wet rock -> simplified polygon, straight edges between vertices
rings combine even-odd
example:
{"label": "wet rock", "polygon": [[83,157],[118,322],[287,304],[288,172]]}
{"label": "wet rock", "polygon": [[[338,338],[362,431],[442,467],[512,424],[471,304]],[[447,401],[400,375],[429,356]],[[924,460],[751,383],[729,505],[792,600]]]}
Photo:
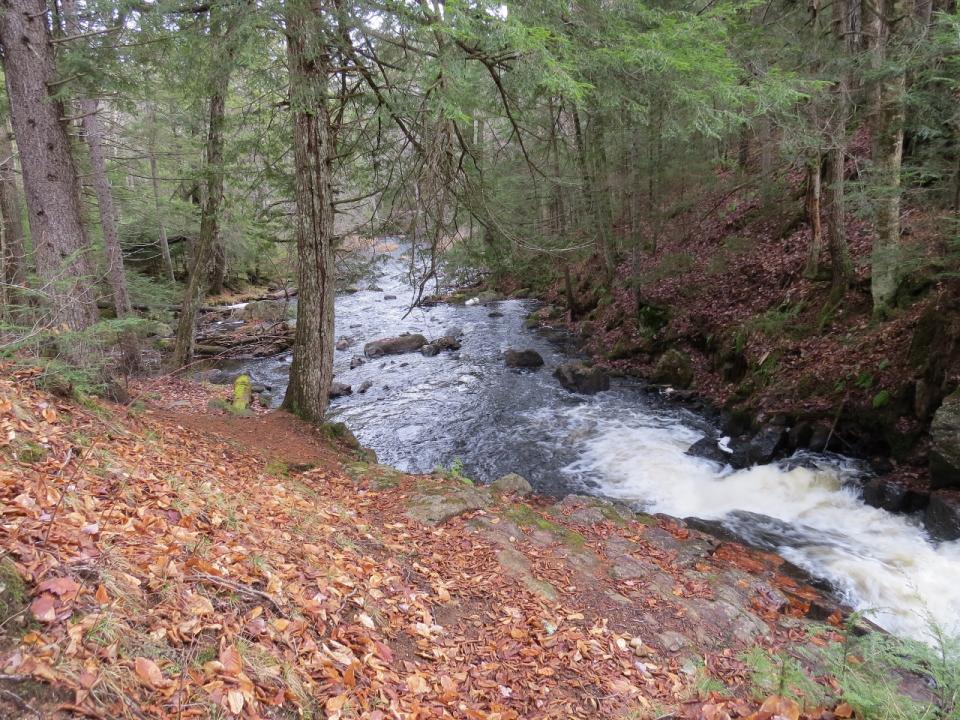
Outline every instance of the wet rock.
{"label": "wet rock", "polygon": [[464,484],[460,486],[453,486],[433,492],[426,492],[414,495],[411,499],[407,511],[408,516],[424,524],[437,525],[459,515],[488,507],[493,503],[489,492]]}
{"label": "wet rock", "polygon": [[960,492],[939,490],[932,493],[924,517],[924,525],[932,537],[937,540],[950,541],[960,539]]}
{"label": "wet rock", "polygon": [[377,358],[386,355],[415,352],[427,344],[427,340],[423,335],[417,334],[408,334],[395,337],[384,338],[367,343],[364,347],[364,353],[367,358]]}
{"label": "wet rock", "polygon": [[329,398],[332,399],[338,398],[352,394],[352,388],[350,385],[338,382],[333,382],[330,387],[328,394]]}
{"label": "wet rock", "polygon": [[339,351],[343,351],[349,348],[353,344],[354,340],[352,337],[341,337],[336,341],[335,345],[335,349]]}
{"label": "wet rock", "polygon": [[931,485],[934,489],[960,487],[960,391],[956,391],[944,399],[941,405],[934,414],[930,429],[931,443],[929,457]]}
{"label": "wet rock", "polygon": [[375,284],[372,284],[368,286],[367,290],[373,292],[383,292],[382,288],[381,288]]}
{"label": "wet rock", "polygon": [[488,317],[491,318],[499,318],[504,317],[504,313],[503,313],[499,311],[494,311],[489,313],[488,312]]}
{"label": "wet rock", "polygon": [[745,441],[739,441],[733,444],[733,452],[730,456],[730,464],[737,468],[744,468],[760,464],[766,464],[772,462],[785,444],[786,432],[782,426],[770,426],[762,428],[757,434]]}
{"label": "wet rock", "polygon": [[814,429],[811,423],[804,421],[799,421],[792,426],[788,432],[788,442],[790,447],[794,449],[801,449],[809,447],[813,436]]}
{"label": "wet rock", "polygon": [[544,361],[542,357],[539,353],[532,349],[520,350],[509,349],[504,353],[505,365],[511,368],[534,368],[544,366]]}
{"label": "wet rock", "polygon": [[923,509],[929,503],[929,495],[912,489],[903,482],[892,478],[877,477],[869,480],[863,487],[863,499],[866,504],[892,512],[912,512]]}
{"label": "wet rock", "polygon": [[487,290],[480,293],[477,297],[480,304],[486,304],[499,301],[503,299],[503,296],[498,292],[490,290]]}
{"label": "wet rock", "polygon": [[352,357],[349,365],[350,369],[355,369],[359,367],[365,363],[365,359],[361,356]]}
{"label": "wet rock", "polygon": [[565,389],[574,392],[585,394],[592,394],[610,389],[610,380],[608,375],[598,368],[588,366],[581,362],[567,362],[555,369],[554,375]]}
{"label": "wet rock", "polygon": [[249,322],[278,322],[286,318],[288,304],[282,300],[261,300],[248,303],[243,307],[239,309],[239,317],[243,320]]}
{"label": "wet rock", "polygon": [[383,299],[384,300],[393,300],[397,299],[397,296],[392,294],[384,294]]}
{"label": "wet rock", "polygon": [[509,473],[493,481],[490,486],[494,492],[506,494],[514,494],[522,497],[531,494],[533,490],[532,486],[525,478],[518,474],[514,473]]}
{"label": "wet rock", "polygon": [[359,387],[357,391],[358,393],[362,394],[368,391],[373,385],[372,381],[367,380],[362,383]]}
{"label": "wet rock", "polygon": [[730,454],[722,450],[719,444],[719,438],[705,437],[696,442],[687,449],[685,454],[695,457],[699,457],[723,464],[730,462]]}
{"label": "wet rock", "polygon": [[461,346],[460,342],[455,336],[447,335],[435,340],[421,348],[422,354],[426,356],[434,356],[438,354],[442,351],[452,351],[459,350]]}
{"label": "wet rock", "polygon": [[655,383],[669,385],[683,389],[690,387],[693,380],[693,369],[689,357],[684,353],[675,349],[670,349],[661,356],[656,365],[651,378]]}

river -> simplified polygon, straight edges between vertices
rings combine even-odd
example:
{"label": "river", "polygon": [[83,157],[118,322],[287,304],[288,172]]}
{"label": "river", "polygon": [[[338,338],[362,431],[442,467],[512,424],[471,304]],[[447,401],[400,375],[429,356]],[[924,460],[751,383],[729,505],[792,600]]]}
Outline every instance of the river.
{"label": "river", "polygon": [[[785,462],[736,471],[684,453],[692,443],[713,431],[710,421],[646,390],[641,382],[615,379],[609,392],[583,397],[561,389],[551,370],[570,356],[563,334],[525,329],[522,322],[533,306],[526,301],[508,300],[486,305],[441,305],[416,309],[405,318],[412,293],[401,261],[388,256],[375,282],[351,294],[337,296],[336,335],[351,338],[352,346],[335,354],[335,380],[352,385],[354,394],[332,401],[331,418],[345,422],[364,445],[375,450],[381,462],[414,473],[458,464],[468,476],[486,482],[508,472],[519,472],[543,494],[590,493],[617,499],[647,511],[718,521],[744,541],[776,552],[832,586],[841,600],[890,631],[903,636],[925,637],[931,620],[946,631],[960,634],[960,542],[930,543],[917,518],[892,514],[864,505],[859,490],[862,467],[840,456],[807,454]],[[461,351],[427,358],[418,353],[373,360],[351,369],[351,359],[361,355],[364,342],[409,331],[433,339],[456,327],[463,331]],[[290,362],[290,355],[235,363],[282,398]],[[547,362],[540,370],[514,370],[504,367],[503,352],[509,348],[538,350]],[[355,392],[366,380],[373,384],[366,393]]]}

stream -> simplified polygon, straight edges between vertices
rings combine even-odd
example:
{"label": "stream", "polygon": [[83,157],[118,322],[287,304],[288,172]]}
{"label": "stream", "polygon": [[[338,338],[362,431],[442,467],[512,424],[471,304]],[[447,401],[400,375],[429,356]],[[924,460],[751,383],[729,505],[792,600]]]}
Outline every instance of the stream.
{"label": "stream", "polygon": [[[718,521],[746,543],[776,552],[832,586],[840,600],[896,635],[926,638],[931,620],[948,632],[960,633],[960,542],[930,543],[918,519],[865,506],[858,491],[864,468],[846,457],[805,453],[784,462],[737,471],[684,453],[691,444],[713,431],[711,421],[646,390],[639,381],[613,379],[610,391],[591,396],[576,395],[561,388],[551,371],[573,354],[567,336],[557,332],[524,329],[523,321],[534,305],[528,301],[512,300],[467,306],[445,304],[415,309],[404,319],[413,295],[401,260],[387,256],[374,283],[336,300],[336,336],[352,338],[352,346],[335,352],[335,380],[353,386],[354,394],[332,401],[330,416],[347,424],[364,446],[374,449],[381,462],[411,473],[458,465],[467,476],[486,482],[510,471],[523,475],[543,494],[559,496],[573,492],[602,495],[650,512]],[[371,360],[351,370],[351,358],[362,355],[365,342],[406,332],[423,334],[431,341],[454,328],[463,330],[461,351],[428,358],[416,353]],[[271,389],[275,404],[282,398],[291,359],[289,354],[273,358],[237,361],[220,366],[243,371]],[[502,354],[507,348],[538,350],[546,365],[535,371],[506,369]],[[356,391],[366,380],[373,384],[364,394]]]}

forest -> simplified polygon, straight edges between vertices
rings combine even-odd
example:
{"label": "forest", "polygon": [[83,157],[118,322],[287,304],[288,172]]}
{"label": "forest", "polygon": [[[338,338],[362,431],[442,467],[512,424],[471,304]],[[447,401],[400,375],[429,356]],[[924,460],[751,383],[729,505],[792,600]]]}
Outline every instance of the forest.
{"label": "forest", "polygon": [[960,11],[951,0],[0,0],[0,514],[0,715],[7,717],[612,718],[708,720],[960,719],[960,364]]}

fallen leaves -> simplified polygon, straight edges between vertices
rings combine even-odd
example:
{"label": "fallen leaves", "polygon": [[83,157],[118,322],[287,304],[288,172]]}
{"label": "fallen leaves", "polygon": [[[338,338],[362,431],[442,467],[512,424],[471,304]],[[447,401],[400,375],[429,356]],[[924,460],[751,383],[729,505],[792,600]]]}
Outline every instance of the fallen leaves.
{"label": "fallen leaves", "polygon": [[[689,689],[675,659],[661,656],[621,626],[647,613],[663,622],[676,622],[665,602],[654,608],[638,587],[635,602],[615,623],[603,614],[619,607],[591,586],[547,601],[503,572],[495,546],[459,521],[437,528],[420,526],[404,516],[404,494],[423,479],[404,477],[384,490],[352,477],[332,461],[297,477],[276,478],[266,473],[264,460],[212,437],[148,417],[108,421],[84,409],[54,403],[20,385],[0,378],[0,437],[35,437],[41,427],[52,458],[71,457],[64,473],[70,484],[51,482],[51,464],[0,466],[0,543],[31,575],[30,615],[39,623],[0,664],[0,672],[24,674],[73,689],[77,707],[97,717],[123,717],[135,705],[138,715],[153,718],[203,718],[211,706],[232,717],[261,718],[279,706],[292,715],[322,707],[328,718],[369,717],[500,719],[613,717],[677,702]],[[511,546],[525,550],[536,576],[564,590],[582,581],[553,550],[529,548],[516,532]],[[104,438],[93,456],[67,453],[81,439]],[[677,578],[681,596],[706,597],[705,589]],[[680,541],[690,532],[672,524],[666,529]],[[174,396],[185,387],[179,380],[168,387]],[[667,557],[655,561],[672,572]]]}

